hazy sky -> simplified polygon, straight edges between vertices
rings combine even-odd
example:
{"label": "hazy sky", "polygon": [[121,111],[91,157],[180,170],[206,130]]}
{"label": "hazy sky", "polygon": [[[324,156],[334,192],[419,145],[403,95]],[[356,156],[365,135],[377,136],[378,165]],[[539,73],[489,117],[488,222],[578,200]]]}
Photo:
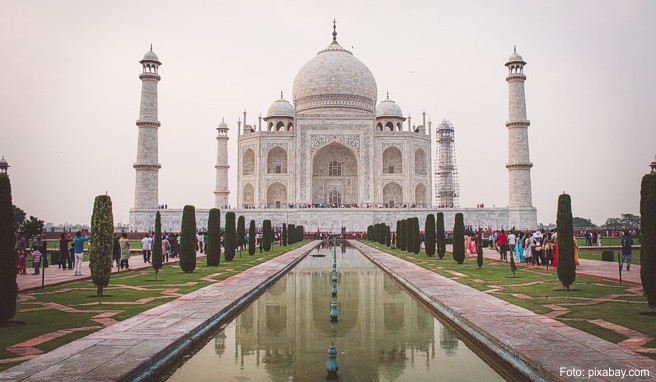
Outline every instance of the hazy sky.
{"label": "hazy sky", "polygon": [[377,80],[379,99],[387,92],[417,123],[424,108],[435,127],[445,118],[455,126],[461,206],[472,207],[479,203],[500,206],[508,204],[507,141],[508,93],[505,64],[515,44],[526,62],[526,90],[534,203],[541,223],[555,222],[557,196],[564,191],[572,195],[574,215],[590,218],[598,224],[621,213],[639,213],[639,181],[656,153],[655,105],[656,69],[656,1],[582,1],[286,1],[10,1],[0,1],[0,153],[9,161],[14,203],[30,214],[54,223],[89,223],[95,195],[109,193],[114,203],[115,221],[126,223],[133,203],[140,91],[141,59],[151,45],[160,59],[159,110],[160,201],[171,208],[191,204],[201,208],[213,207],[216,153],[216,128],[223,116],[230,127],[230,201],[236,206],[236,121],[247,108],[249,125],[283,92],[289,101],[296,71],[331,42],[332,18],[337,18],[338,42],[369,67]]}

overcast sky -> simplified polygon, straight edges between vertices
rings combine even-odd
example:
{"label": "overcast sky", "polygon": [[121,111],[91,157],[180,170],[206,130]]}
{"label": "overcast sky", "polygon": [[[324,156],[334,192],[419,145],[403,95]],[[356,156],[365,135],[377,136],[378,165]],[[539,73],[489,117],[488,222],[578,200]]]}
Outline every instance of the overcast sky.
{"label": "overcast sky", "polygon": [[289,101],[295,75],[304,64],[331,42],[332,20],[337,19],[338,42],[369,67],[377,80],[379,100],[387,92],[416,123],[424,109],[435,127],[445,118],[454,124],[462,207],[508,205],[507,141],[508,93],[505,64],[515,44],[526,62],[526,91],[534,204],[541,223],[555,222],[557,196],[564,191],[572,195],[573,215],[589,218],[598,225],[622,213],[639,213],[639,181],[656,153],[656,104],[656,1],[585,1],[287,1],[11,1],[0,1],[0,153],[9,161],[14,203],[30,214],[53,223],[89,223],[95,196],[107,192],[112,197],[116,222],[128,223],[129,209],[133,206],[136,156],[140,91],[141,60],[151,44],[161,61],[159,91],[159,119],[160,201],[172,208],[192,204],[199,208],[213,207],[216,153],[216,127],[224,117],[230,128],[230,202],[236,206],[236,122],[247,108],[249,125],[279,97],[281,89]]}

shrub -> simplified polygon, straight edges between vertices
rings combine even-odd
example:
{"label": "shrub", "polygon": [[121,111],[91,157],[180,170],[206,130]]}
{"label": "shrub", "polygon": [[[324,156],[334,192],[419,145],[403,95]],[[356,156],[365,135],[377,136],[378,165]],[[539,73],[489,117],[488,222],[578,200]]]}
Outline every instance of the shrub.
{"label": "shrub", "polygon": [[237,223],[236,239],[236,243],[239,248],[240,252],[240,256],[241,258],[241,253],[244,245],[246,244],[245,239],[245,220],[244,216],[239,216]]}
{"label": "shrub", "polygon": [[391,245],[391,231],[390,226],[386,225],[386,232],[385,243],[387,247],[390,247]]}
{"label": "shrub", "polygon": [[419,221],[417,217],[413,217],[415,218],[412,218],[413,224],[413,253],[415,254],[419,254],[421,245],[420,240]]}
{"label": "shrub", "polygon": [[[256,235],[256,228],[255,221],[251,220],[249,225],[248,246],[248,251],[250,256],[254,256],[256,249],[255,241]],[[285,232],[284,230],[283,228],[283,232]]]}
{"label": "shrub", "polygon": [[112,205],[111,198],[107,195],[99,195],[95,199],[91,223],[91,236],[93,239],[93,244],[90,248],[89,252],[90,262],[89,266],[93,284],[97,286],[97,297],[103,297],[103,288],[107,286],[111,277],[114,231]]}
{"label": "shrub", "polygon": [[9,177],[5,174],[0,174],[0,322],[8,321],[14,317],[16,313],[18,287],[16,279],[17,268],[15,250],[15,228],[14,224],[15,220],[12,202],[11,186]]}
{"label": "shrub", "polygon": [[410,253],[414,251],[413,223],[413,219],[411,218],[407,218],[409,219],[406,219],[405,231],[406,251]]}
{"label": "shrub", "polygon": [[445,256],[446,250],[445,228],[444,223],[444,215],[442,212],[438,212],[436,216],[436,249],[439,259],[441,259]]}
{"label": "shrub", "polygon": [[262,244],[263,250],[268,252],[271,248],[272,238],[272,230],[271,221],[267,219],[263,221],[263,240]]}
{"label": "shrub", "polygon": [[295,235],[296,233],[296,229],[294,224],[289,224],[288,227],[288,244],[293,244],[297,242],[296,239]]}
{"label": "shrub", "polygon": [[208,239],[206,250],[206,256],[207,266],[219,266],[220,264],[221,241],[220,234],[220,210],[216,208],[213,208],[209,210],[207,231]]}
{"label": "shrub", "polygon": [[[191,205],[186,205],[183,210],[179,251],[180,261],[179,260],[180,266],[183,272],[187,273],[194,272],[196,265],[196,230],[195,207]],[[159,244],[161,247],[161,242]]]}
{"label": "shrub", "polygon": [[602,261],[614,262],[615,260],[615,255],[613,251],[611,250],[603,250],[601,254],[601,257]]}
{"label": "shrub", "polygon": [[397,245],[399,249],[404,251],[407,249],[405,237],[406,234],[405,231],[406,220],[404,219],[399,221],[399,228],[397,231],[397,241],[398,245]]}
{"label": "shrub", "polygon": [[[288,242],[287,231],[287,224],[285,223],[283,223],[282,230],[282,244],[283,246],[287,246]],[[254,235],[254,229],[252,232],[253,232]]]}
{"label": "shrub", "polygon": [[224,241],[225,261],[231,261],[234,259],[236,246],[236,237],[235,216],[234,212],[231,211],[226,213],[225,234]]}
{"label": "shrub", "polygon": [[640,261],[641,265],[641,279],[644,292],[646,296],[649,307],[656,310],[656,174],[648,174],[643,176],[641,186],[640,212],[641,222],[641,235],[640,239],[641,247],[640,251],[641,255]]}
{"label": "shrub", "polygon": [[455,222],[453,232],[453,257],[455,261],[459,264],[463,263],[465,259],[465,244],[464,229],[465,231],[463,215],[462,213],[456,213],[455,218]]}
{"label": "shrub", "polygon": [[558,258],[557,271],[558,277],[562,285],[569,291],[571,286],[574,282],[576,278],[574,252],[574,238],[572,218],[571,207],[571,197],[567,194],[561,194],[558,200],[557,223]]}
{"label": "shrub", "polygon": [[155,227],[155,231],[152,246],[152,266],[155,271],[156,279],[157,280],[159,270],[162,266],[163,257],[162,252],[162,241],[161,220],[161,216],[159,211],[156,212]]}
{"label": "shrub", "polygon": [[436,244],[436,240],[435,232],[436,234],[435,222],[435,218],[433,214],[427,214],[426,219],[424,232],[425,238],[425,251],[427,256],[431,257],[435,254]]}

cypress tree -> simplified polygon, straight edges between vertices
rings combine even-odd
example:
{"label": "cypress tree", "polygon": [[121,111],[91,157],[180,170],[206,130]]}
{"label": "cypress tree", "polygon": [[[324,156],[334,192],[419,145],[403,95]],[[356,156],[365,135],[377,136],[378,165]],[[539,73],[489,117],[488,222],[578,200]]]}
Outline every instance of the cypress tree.
{"label": "cypress tree", "polygon": [[[650,308],[656,309],[656,174],[647,174],[642,177],[641,188],[640,210],[641,226],[641,235],[640,239],[641,247],[640,251],[641,277],[642,286]],[[558,235],[560,238],[560,231]]]}
{"label": "cypress tree", "polygon": [[287,246],[287,239],[288,241],[287,234],[287,227],[286,223],[283,223],[282,230],[282,244],[283,246]]}
{"label": "cypress tree", "polygon": [[225,261],[232,261],[235,255],[236,241],[235,213],[231,211],[226,213],[226,222],[224,238]]}
{"label": "cypress tree", "polygon": [[161,220],[161,216],[159,211],[156,212],[155,226],[155,230],[152,247],[152,266],[155,271],[156,279],[157,281],[159,269],[162,267],[163,256],[162,253],[162,241]]}
{"label": "cypress tree", "polygon": [[254,256],[256,249],[255,241],[256,235],[256,229],[255,222],[254,220],[250,220],[249,226],[248,237],[248,252],[250,256]]}
{"label": "cypress tree", "polygon": [[446,250],[445,228],[444,221],[444,215],[442,212],[438,212],[436,216],[437,217],[436,226],[436,249],[439,259],[441,259],[445,256]]}
{"label": "cypress tree", "polygon": [[406,219],[405,230],[406,251],[412,253],[413,251],[413,247],[414,243],[413,236],[413,223],[412,218],[408,218]]}
{"label": "cypress tree", "polygon": [[399,247],[398,234],[400,230],[400,222],[401,221],[397,220],[395,229],[393,245],[397,248]]}
{"label": "cypress tree", "polygon": [[424,232],[425,238],[425,251],[427,256],[432,257],[435,253],[435,245],[436,247],[435,234],[436,230],[435,227],[435,218],[433,214],[427,214],[426,219]]}
{"label": "cypress tree", "polygon": [[413,220],[413,238],[414,242],[413,247],[413,253],[415,254],[419,254],[421,245],[420,238],[419,221],[417,217],[415,217],[411,220]]}
{"label": "cypress tree", "polygon": [[385,223],[379,223],[379,242],[381,245],[385,245],[386,239],[386,227]]}
{"label": "cypress tree", "polygon": [[289,244],[293,244],[297,242],[295,236],[296,231],[295,226],[294,224],[289,224],[288,227],[288,242]]}
{"label": "cypress tree", "polygon": [[455,222],[453,232],[453,257],[455,261],[459,264],[463,263],[465,259],[465,251],[464,224],[463,213],[456,213],[455,218]]}
{"label": "cypress tree", "polygon": [[208,239],[206,251],[206,256],[207,266],[220,266],[220,249],[221,245],[220,230],[220,210],[216,208],[209,209],[208,222]]}
{"label": "cypress tree", "polygon": [[297,231],[297,239],[299,242],[304,240],[304,226],[301,225],[296,227]]}
{"label": "cypress tree", "polygon": [[15,249],[15,239],[16,241],[14,222],[15,224],[14,211],[12,205],[11,183],[8,175],[4,173],[0,175],[0,322],[8,321],[14,317],[16,313],[18,286],[16,280],[17,269]]}
{"label": "cypress tree", "polygon": [[195,207],[191,205],[186,205],[183,210],[179,251],[179,255],[180,259],[179,263],[183,272],[187,273],[194,272],[196,265],[196,230]]}
{"label": "cypress tree", "polygon": [[387,225],[386,228],[386,243],[385,243],[387,247],[390,247],[391,245],[391,230],[389,225]]}
{"label": "cypress tree", "polygon": [[476,247],[477,245],[477,264],[479,269],[482,267],[483,263],[483,256],[482,235],[482,229],[479,228],[479,230],[477,234]]}
{"label": "cypress tree", "polygon": [[239,216],[238,220],[237,221],[237,245],[239,248],[240,254],[240,258],[241,256],[243,246],[246,244],[245,239],[246,232],[245,231],[245,220],[244,216]]}
{"label": "cypress tree", "polygon": [[405,241],[406,235],[406,229],[405,227],[408,221],[404,219],[400,221],[400,229],[397,233],[397,239],[399,243],[399,244],[398,248],[404,251],[407,249],[406,240]]}
{"label": "cypress tree", "polygon": [[272,234],[271,221],[267,219],[263,221],[263,242],[262,244],[263,250],[268,252],[271,248],[272,238]]}
{"label": "cypress tree", "polygon": [[107,286],[109,282],[111,273],[113,248],[114,230],[112,206],[111,198],[107,195],[99,195],[95,199],[91,223],[91,235],[93,242],[89,252],[90,262],[89,266],[93,284],[97,286],[97,297],[103,297],[103,288]]}
{"label": "cypress tree", "polygon": [[558,258],[557,271],[558,277],[562,285],[569,291],[570,285],[574,283],[576,275],[574,253],[574,239],[571,205],[571,197],[567,194],[561,194],[558,200],[557,223]]}

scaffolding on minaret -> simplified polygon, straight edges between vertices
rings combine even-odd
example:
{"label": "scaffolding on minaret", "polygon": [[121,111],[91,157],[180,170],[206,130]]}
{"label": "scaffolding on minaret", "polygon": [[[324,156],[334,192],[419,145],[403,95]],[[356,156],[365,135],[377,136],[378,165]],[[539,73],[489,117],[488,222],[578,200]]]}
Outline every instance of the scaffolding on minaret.
{"label": "scaffolding on minaret", "polygon": [[450,208],[459,207],[459,186],[456,159],[453,125],[448,120],[443,120],[439,125],[436,130],[437,153],[435,161],[435,205],[438,208]]}

